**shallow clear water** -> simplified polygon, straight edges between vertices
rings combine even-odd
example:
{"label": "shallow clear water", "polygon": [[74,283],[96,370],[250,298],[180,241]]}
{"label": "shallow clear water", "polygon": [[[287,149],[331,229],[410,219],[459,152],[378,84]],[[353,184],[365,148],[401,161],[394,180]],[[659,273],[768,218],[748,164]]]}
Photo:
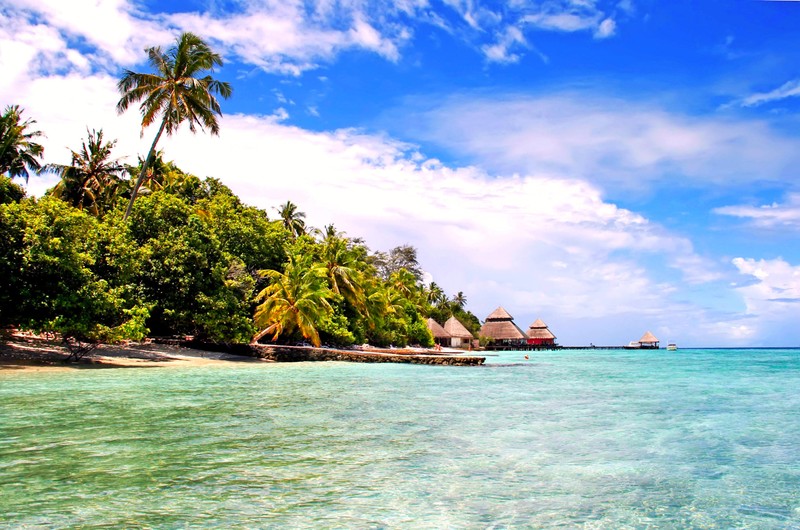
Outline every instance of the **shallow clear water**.
{"label": "shallow clear water", "polygon": [[51,372],[0,372],[0,528],[228,527],[249,528],[800,528],[800,350],[689,350],[648,352],[596,351],[530,352],[510,352],[487,358],[487,367],[461,367],[332,363],[254,364],[193,368],[78,370]]}

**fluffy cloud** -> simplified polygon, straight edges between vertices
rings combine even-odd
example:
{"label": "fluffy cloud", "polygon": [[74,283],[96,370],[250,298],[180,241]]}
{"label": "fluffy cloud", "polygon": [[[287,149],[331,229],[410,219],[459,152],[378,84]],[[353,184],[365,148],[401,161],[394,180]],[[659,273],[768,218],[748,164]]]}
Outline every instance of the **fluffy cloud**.
{"label": "fluffy cloud", "polygon": [[736,287],[746,302],[746,313],[754,318],[749,327],[754,328],[754,335],[758,336],[760,341],[768,345],[780,344],[787,331],[796,329],[798,309],[800,305],[800,266],[793,265],[780,258],[771,260],[759,260],[739,257],[732,260],[733,265],[750,280]]}
{"label": "fluffy cloud", "polygon": [[751,220],[755,226],[766,228],[786,228],[795,229],[800,227],[800,193],[791,193],[784,204],[774,203],[769,205],[755,206],[741,205],[716,208],[714,212],[718,214],[747,219]]}
{"label": "fluffy cloud", "polygon": [[58,47],[36,45],[39,53],[45,56],[58,52],[65,53],[68,48],[73,50],[72,58],[78,58],[74,51],[83,48],[81,55],[87,56],[77,61],[91,60],[93,67],[115,67],[119,64],[132,64],[141,59],[142,49],[152,44],[169,40],[169,32],[154,20],[143,16],[130,0],[73,0],[67,3],[60,0],[16,0],[13,7],[8,8],[9,18],[17,30],[22,29],[23,33],[33,27],[47,26],[49,32],[58,34]]}
{"label": "fluffy cloud", "polygon": [[[796,143],[774,131],[765,122],[730,119],[710,116],[695,117],[667,111],[651,103],[624,101],[576,92],[565,92],[559,95],[535,97],[515,94],[470,95],[447,98],[434,108],[414,113],[405,132],[421,140],[432,141],[447,148],[459,156],[502,172],[549,172],[586,178],[616,188],[635,188],[678,175],[689,181],[708,183],[740,183],[756,179],[780,181],[788,178],[787,169],[800,163]],[[393,117],[400,124],[403,117]]]}

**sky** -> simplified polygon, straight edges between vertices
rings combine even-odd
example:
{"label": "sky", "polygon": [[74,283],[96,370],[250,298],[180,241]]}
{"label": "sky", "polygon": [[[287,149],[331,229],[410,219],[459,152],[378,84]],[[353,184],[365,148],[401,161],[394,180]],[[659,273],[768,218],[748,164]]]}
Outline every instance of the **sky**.
{"label": "sky", "polygon": [[[481,319],[502,305],[523,330],[541,317],[563,345],[622,345],[648,331],[682,347],[800,346],[800,5],[800,1],[718,0],[505,0],[69,0],[0,0],[0,105],[19,104],[44,134],[45,162],[67,163],[90,129],[103,129],[106,138],[117,139],[114,155],[131,164],[145,154],[156,132],[155,125],[143,131],[137,107],[118,116],[116,83],[124,70],[147,71],[145,48],[171,45],[183,30],[199,34],[225,59],[213,75],[233,85],[233,96],[223,102],[219,136],[183,129],[159,142],[165,158],[199,177],[216,176],[249,203],[277,216],[276,206],[292,200],[314,228],[330,224],[382,252],[406,243],[415,246],[427,281],[435,281],[449,296],[464,292],[468,308]],[[29,194],[39,196],[56,183],[53,176],[32,176],[27,186]]]}

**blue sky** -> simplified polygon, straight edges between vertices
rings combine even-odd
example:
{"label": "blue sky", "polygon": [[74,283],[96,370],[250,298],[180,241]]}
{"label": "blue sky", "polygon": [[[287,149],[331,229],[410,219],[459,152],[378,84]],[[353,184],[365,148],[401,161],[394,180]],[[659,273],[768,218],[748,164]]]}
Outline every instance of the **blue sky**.
{"label": "blue sky", "polygon": [[[0,104],[20,104],[45,134],[46,161],[65,163],[90,127],[118,140],[116,155],[132,162],[147,149],[155,130],[141,131],[136,111],[116,116],[116,81],[124,68],[142,70],[145,47],[170,44],[181,30],[204,36],[226,60],[216,75],[234,85],[234,96],[224,103],[220,137],[184,130],[160,143],[167,158],[199,176],[217,176],[250,203],[271,211],[286,200],[296,202],[314,227],[331,223],[378,251],[413,243],[428,275],[451,295],[463,290],[471,310],[482,318],[502,304],[523,328],[541,317],[564,345],[624,344],[648,331],[684,346],[797,346],[800,342],[800,188],[797,173],[800,161],[800,1],[509,0],[501,3],[470,0],[198,0],[166,2],[123,0],[0,0]],[[28,192],[39,195],[55,183],[51,177],[33,177]]]}

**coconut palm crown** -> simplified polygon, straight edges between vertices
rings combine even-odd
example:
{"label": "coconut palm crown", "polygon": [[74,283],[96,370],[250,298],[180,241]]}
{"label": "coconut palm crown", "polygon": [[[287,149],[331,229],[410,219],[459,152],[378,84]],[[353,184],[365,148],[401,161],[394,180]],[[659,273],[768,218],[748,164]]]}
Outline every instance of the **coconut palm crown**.
{"label": "coconut palm crown", "polygon": [[28,181],[29,171],[36,173],[41,170],[41,164],[39,160],[43,154],[44,148],[33,139],[44,135],[40,131],[30,130],[37,121],[29,119],[22,122],[22,110],[17,104],[6,107],[0,118],[0,175],[7,173],[10,178],[21,177]]}
{"label": "coconut palm crown", "polygon": [[95,215],[99,215],[112,207],[119,186],[126,172],[124,166],[117,160],[110,157],[117,140],[104,142],[103,131],[87,131],[87,138],[79,151],[71,151],[71,165],[48,164],[43,169],[57,174],[62,178],[52,190],[52,194],[80,209],[85,209]]}
{"label": "coconut palm crown", "polygon": [[184,121],[188,122],[190,131],[196,132],[197,128],[206,129],[216,136],[220,133],[217,117],[223,115],[215,93],[226,99],[233,93],[229,83],[216,80],[207,73],[214,71],[214,67],[224,65],[221,56],[213,51],[208,44],[195,34],[187,32],[179,36],[174,46],[165,52],[158,46],[147,49],[148,61],[155,73],[137,73],[127,69],[118,83],[118,89],[122,95],[117,105],[117,111],[121,114],[132,104],[141,102],[139,107],[142,115],[142,131],[160,118],[161,124],[133,188],[125,216],[127,218],[142,182],[147,175],[149,167],[155,154],[158,142],[162,134],[172,135]]}

